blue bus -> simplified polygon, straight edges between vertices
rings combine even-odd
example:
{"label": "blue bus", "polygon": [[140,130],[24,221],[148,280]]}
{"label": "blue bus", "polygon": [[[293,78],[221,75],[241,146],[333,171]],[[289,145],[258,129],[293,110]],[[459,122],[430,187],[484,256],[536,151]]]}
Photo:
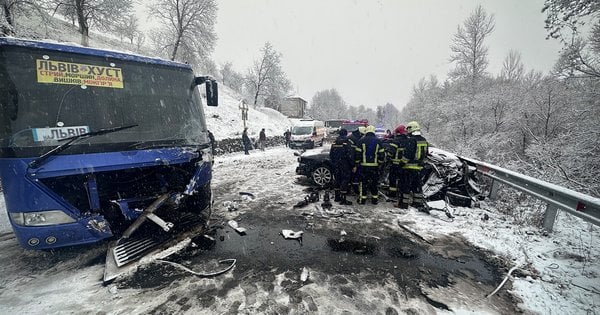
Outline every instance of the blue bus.
{"label": "blue bus", "polygon": [[106,50],[11,38],[0,38],[0,180],[11,225],[20,244],[26,249],[45,249],[93,243],[113,237],[125,236],[133,239],[138,228],[144,225],[150,235],[158,235],[154,229],[164,232],[200,218],[206,219],[211,208],[212,198],[211,192],[212,156],[198,85],[205,84],[207,105],[217,106],[218,95],[216,82],[211,77],[195,76],[190,65],[154,58]]}

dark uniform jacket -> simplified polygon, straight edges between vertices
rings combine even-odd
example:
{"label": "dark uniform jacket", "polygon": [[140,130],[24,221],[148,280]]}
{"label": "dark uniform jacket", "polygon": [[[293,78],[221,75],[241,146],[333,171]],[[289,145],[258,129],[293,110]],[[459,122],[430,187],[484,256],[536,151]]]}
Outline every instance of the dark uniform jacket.
{"label": "dark uniform jacket", "polygon": [[410,142],[405,151],[405,158],[406,164],[402,167],[405,169],[418,170],[422,169],[428,154],[428,144],[426,140],[423,136],[419,135],[410,135],[409,138]]}
{"label": "dark uniform jacket", "polygon": [[369,131],[364,137],[359,140],[355,149],[355,162],[363,167],[377,167],[384,162],[385,156],[385,150],[383,142],[375,136],[375,134]]}
{"label": "dark uniform jacket", "polygon": [[411,141],[407,135],[396,135],[396,136],[388,140],[388,144],[387,153],[390,161],[393,165],[397,165],[402,166],[408,161],[405,157],[405,149],[409,146]]}
{"label": "dark uniform jacket", "polygon": [[354,164],[354,148],[350,145],[348,137],[338,136],[335,141],[332,145],[330,151],[330,159],[334,167],[337,168],[351,169]]}

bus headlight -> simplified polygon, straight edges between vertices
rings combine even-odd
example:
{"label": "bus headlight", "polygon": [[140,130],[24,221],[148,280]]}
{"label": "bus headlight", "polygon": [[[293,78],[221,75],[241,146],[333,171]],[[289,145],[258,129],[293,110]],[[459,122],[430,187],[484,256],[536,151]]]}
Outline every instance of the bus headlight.
{"label": "bus headlight", "polygon": [[48,210],[50,211],[30,212],[26,212],[10,213],[11,218],[15,224],[23,226],[44,226],[61,224],[72,223],[77,221],[60,210]]}

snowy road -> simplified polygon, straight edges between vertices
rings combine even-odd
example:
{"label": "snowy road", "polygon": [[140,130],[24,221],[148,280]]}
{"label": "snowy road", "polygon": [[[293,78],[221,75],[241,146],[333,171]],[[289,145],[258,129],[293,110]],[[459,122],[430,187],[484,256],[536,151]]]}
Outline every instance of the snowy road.
{"label": "snowy road", "polygon": [[[238,263],[232,271],[214,278],[198,278],[165,264],[151,263],[134,274],[105,287],[101,282],[106,244],[91,247],[45,252],[23,251],[10,233],[6,233],[6,217],[2,214],[0,244],[0,309],[7,314],[85,313],[102,312],[111,314],[154,313],[248,313],[383,313],[387,314],[472,313],[510,314],[521,310],[552,314],[584,314],[594,310],[599,301],[597,293],[589,292],[598,284],[600,252],[592,243],[600,237],[598,230],[570,217],[559,217],[556,232],[551,239],[535,231],[512,226],[509,219],[483,205],[481,209],[456,209],[457,218],[450,223],[441,211],[428,215],[411,210],[399,210],[387,202],[376,206],[336,206],[327,212],[319,207],[320,201],[299,209],[291,208],[308,193],[309,186],[295,174],[296,158],[289,149],[276,148],[261,152],[253,151],[251,155],[233,154],[216,158],[213,182],[215,205],[212,222],[216,244],[208,249],[189,248],[169,258],[196,270],[211,267],[220,259],[236,258]],[[494,297],[486,298],[502,280],[509,268],[515,265],[522,266],[515,273],[517,280],[508,282]],[[304,231],[302,242],[286,240],[279,234],[282,229]],[[249,230],[245,236],[239,235],[225,224],[233,219]],[[490,220],[481,221],[483,213],[489,214]],[[240,192],[252,193],[254,197],[241,196]]]}

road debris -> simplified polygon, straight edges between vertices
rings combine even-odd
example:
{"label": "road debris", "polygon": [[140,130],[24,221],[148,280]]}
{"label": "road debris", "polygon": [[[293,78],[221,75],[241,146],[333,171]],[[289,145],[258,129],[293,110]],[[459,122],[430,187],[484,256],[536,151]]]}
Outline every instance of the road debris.
{"label": "road debris", "polygon": [[255,199],[255,195],[251,193],[247,192],[239,192],[239,195],[243,197],[241,198],[245,200],[250,200],[250,201]]}
{"label": "road debris", "polygon": [[229,212],[236,211],[238,210],[238,206],[235,202],[231,201],[225,201],[224,200],[223,205]]}
{"label": "road debris", "polygon": [[308,268],[304,267],[303,268],[300,276],[300,280],[303,282],[306,282],[308,280],[309,276],[309,272]]}
{"label": "road debris", "polygon": [[228,225],[238,233],[241,235],[245,235],[247,230],[245,228],[241,227],[239,227],[238,223],[234,220],[230,220],[229,222],[228,220]]}
{"label": "road debris", "polygon": [[515,270],[519,268],[519,266],[515,266],[511,268],[508,273],[504,279],[500,284],[493,292],[486,296],[486,298],[489,298],[499,291],[511,275],[511,273]]}
{"label": "road debris", "polygon": [[232,269],[236,264],[236,259],[230,259],[220,260],[219,263],[220,264],[230,263],[230,265],[226,268],[218,271],[206,273],[202,273],[194,271],[178,263],[161,259],[157,259],[156,262],[167,264],[171,265],[179,269],[183,270],[196,276],[204,278],[217,276],[225,273]]}
{"label": "road debris", "polygon": [[281,233],[285,239],[298,239],[302,238],[303,232],[304,231],[298,231],[296,232],[292,230],[283,229],[281,232]]}
{"label": "road debris", "polygon": [[310,194],[305,196],[304,199],[305,200],[299,201],[295,206],[294,204],[293,208],[299,208],[307,206],[309,203],[313,203],[319,201],[320,198],[319,193],[318,191],[312,191],[314,192],[310,192]]}

